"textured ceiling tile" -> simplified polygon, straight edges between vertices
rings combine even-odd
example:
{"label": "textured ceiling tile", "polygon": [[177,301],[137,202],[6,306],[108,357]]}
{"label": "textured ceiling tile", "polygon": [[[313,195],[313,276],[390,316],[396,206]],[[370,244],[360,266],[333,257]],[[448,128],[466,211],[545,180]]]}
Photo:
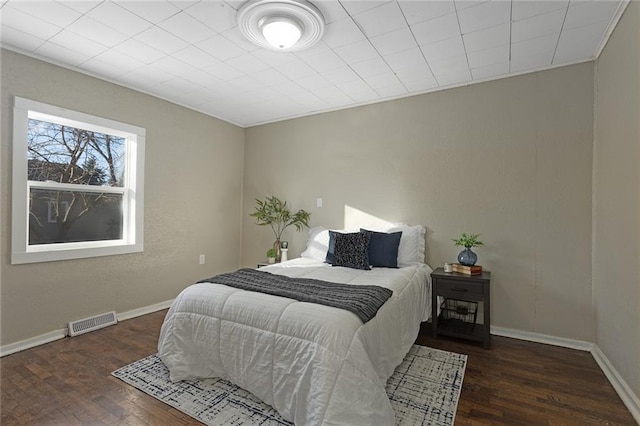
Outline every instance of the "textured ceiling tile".
{"label": "textured ceiling tile", "polygon": [[180,12],[157,24],[161,28],[184,40],[189,43],[194,44],[218,34],[210,28],[186,13],[184,12]]}
{"label": "textured ceiling tile", "polygon": [[351,81],[361,79],[350,67],[341,67],[341,68],[324,73],[324,77],[333,83],[338,84]]}
{"label": "textured ceiling tile", "polygon": [[433,19],[448,14],[455,13],[456,9],[453,0],[427,1],[403,0],[399,0],[398,3],[409,25]]}
{"label": "textured ceiling tile", "polygon": [[557,10],[566,10],[570,1],[566,0],[517,0],[512,2],[512,19],[516,21],[540,15]]}
{"label": "textured ceiling tile", "polygon": [[227,59],[226,63],[243,72],[247,74],[256,73],[266,70],[269,66],[265,63],[256,57],[248,53],[228,60]]}
{"label": "textured ceiling tile", "polygon": [[564,29],[571,29],[596,23],[602,21],[609,21],[620,5],[616,2],[612,1],[591,1],[589,2],[570,3],[564,25]]}
{"label": "textured ceiling tile", "polygon": [[128,36],[98,21],[87,16],[83,16],[67,27],[68,30],[91,40],[99,43],[108,47],[113,47],[127,39]]}
{"label": "textured ceiling tile", "polygon": [[553,34],[546,36],[511,44],[511,58],[512,62],[524,61],[524,58],[528,57],[545,58],[544,60],[540,59],[536,59],[536,63],[544,62],[546,67],[550,65],[558,42],[559,34]]}
{"label": "textured ceiling tile", "polygon": [[155,48],[167,54],[172,54],[187,47],[188,43],[172,34],[158,27],[153,27],[135,36],[134,38],[139,41]]}
{"label": "textured ceiling tile", "polygon": [[350,17],[344,19],[330,23],[331,24],[326,25],[323,40],[330,47],[335,48],[353,43],[365,39],[365,36]]}
{"label": "textured ceiling tile", "polygon": [[30,51],[34,51],[45,42],[45,40],[34,35],[26,33],[8,26],[2,26],[0,33],[0,39],[2,42],[21,50]]}
{"label": "textured ceiling tile", "polygon": [[193,46],[189,46],[185,48],[174,53],[173,57],[174,56],[178,59],[199,68],[204,68],[215,64],[220,62],[220,61],[201,49],[197,47]]}
{"label": "textured ceiling tile", "polygon": [[0,1],[2,6],[0,43],[3,47],[125,85],[242,125],[303,115],[326,110],[468,83],[472,79],[480,80],[590,60],[600,51],[622,10],[623,1],[513,0],[476,1],[472,0],[314,0],[327,22],[323,39],[307,51],[279,52],[260,48],[243,37],[236,23],[236,12],[246,0],[155,0],[151,1],[65,0],[44,3],[16,0]]}
{"label": "textured ceiling tile", "polygon": [[403,28],[406,24],[405,18],[396,2],[390,2],[366,11],[354,16],[354,19],[363,30],[368,37],[373,37]]}
{"label": "textured ceiling tile", "polygon": [[474,80],[478,80],[496,77],[506,75],[509,71],[509,62],[503,62],[501,63],[496,63],[471,69],[472,77]]}
{"label": "textured ceiling tile", "polygon": [[508,65],[510,50],[507,44],[501,46],[495,47],[480,51],[470,52],[467,55],[469,66],[472,69],[500,63],[507,63]]}
{"label": "textured ceiling tile", "polygon": [[286,63],[275,67],[275,69],[279,70],[282,74],[293,80],[311,75],[316,74],[316,71],[299,58],[294,60]]}
{"label": "textured ceiling tile", "polygon": [[[12,1],[9,6],[29,15],[33,16],[42,20],[57,25],[55,26],[63,27],[72,23],[83,15],[82,14],[71,8],[59,3],[48,1]],[[3,9],[3,14],[6,12]]]}
{"label": "textured ceiling tile", "polygon": [[426,64],[425,60],[424,55],[420,48],[416,47],[408,50],[389,55],[385,57],[385,61],[389,64],[392,69],[396,69],[415,66],[420,67],[425,64]]}
{"label": "textured ceiling tile", "polygon": [[594,59],[602,40],[603,29],[607,24],[606,20],[601,22],[597,22],[591,25],[574,28],[563,31],[559,39],[555,56],[552,63],[560,63],[577,61],[587,59]]}
{"label": "textured ceiling tile", "polygon": [[139,60],[146,64],[150,64],[166,56],[166,54],[154,48],[134,39],[129,39],[118,45],[118,50],[121,52]]}
{"label": "textured ceiling tile", "polygon": [[471,52],[488,49],[494,47],[508,44],[510,38],[511,24],[503,24],[474,32],[465,34],[463,37],[467,52]]}
{"label": "textured ceiling tile", "polygon": [[236,26],[236,10],[224,2],[218,1],[202,1],[184,10],[186,13],[204,24],[219,33],[226,31]]}
{"label": "textured ceiling tile", "polygon": [[339,2],[335,1],[317,1],[313,3],[320,10],[324,18],[325,23],[329,23],[337,21],[348,17],[348,15],[344,8]]}
{"label": "textured ceiling tile", "polygon": [[340,2],[349,15],[354,16],[367,10],[378,7],[382,5],[391,1],[392,0],[340,0]]}
{"label": "textured ceiling tile", "polygon": [[209,73],[223,81],[229,81],[240,77],[244,75],[241,71],[223,62],[220,62],[213,65],[209,66],[203,68],[204,71]]}
{"label": "textured ceiling tile", "polygon": [[421,47],[426,59],[429,64],[445,62],[452,60],[458,61],[464,59],[466,62],[466,55],[463,42],[462,37],[458,36],[445,40],[427,45]]}
{"label": "textured ceiling tile", "polygon": [[534,16],[530,18],[523,19],[512,24],[512,42],[516,43],[522,41],[540,37],[555,33],[559,33],[562,29],[566,13],[565,9],[559,9],[554,11]]}
{"label": "textured ceiling tile", "polygon": [[349,62],[359,62],[364,60],[373,58],[378,56],[377,52],[368,40],[363,40],[358,42],[335,49],[335,51],[344,61]]}
{"label": "textured ceiling tile", "polygon": [[486,2],[463,10],[458,10],[458,15],[461,31],[464,34],[484,29],[510,22],[511,2],[498,0]]}
{"label": "textured ceiling tile", "polygon": [[72,65],[77,66],[90,59],[92,56],[74,51],[50,42],[46,42],[34,51],[38,54],[51,59],[55,61]]}
{"label": "textured ceiling tile", "polygon": [[221,35],[217,35],[196,44],[196,46],[205,52],[222,61],[225,61],[232,58],[240,56],[246,53],[246,51],[242,49]]}
{"label": "textured ceiling tile", "polygon": [[374,58],[351,64],[351,68],[360,76],[364,78],[373,75],[390,72],[391,70],[387,64],[383,59],[379,57]]}
{"label": "textured ceiling tile", "polygon": [[5,5],[1,11],[2,26],[8,26],[14,29],[31,35],[44,40],[48,40],[49,38],[62,31],[62,27],[49,23],[29,14],[13,8],[9,5]]}
{"label": "textured ceiling tile", "polygon": [[103,0],[85,0],[81,1],[73,0],[56,0],[56,2],[67,7],[83,14],[89,12],[89,11],[103,2]]}
{"label": "textured ceiling tile", "polygon": [[410,27],[419,46],[436,42],[453,37],[460,34],[457,15],[455,13],[446,15],[427,21],[412,25]]}
{"label": "textured ceiling tile", "polygon": [[148,1],[140,0],[142,1],[133,1],[119,2],[120,6],[124,7],[137,15],[150,22],[156,24],[180,12],[180,9],[169,2],[159,1],[151,3]]}
{"label": "textured ceiling tile", "polygon": [[60,32],[51,38],[49,41],[56,44],[86,55],[90,57],[100,54],[109,49],[105,46],[89,39],[69,31],[65,30]]}
{"label": "textured ceiling tile", "polygon": [[303,60],[316,71],[320,73],[341,67],[345,65],[345,63],[333,50],[327,50],[316,54],[312,56],[304,57]]}
{"label": "textured ceiling tile", "polygon": [[130,11],[116,4],[109,2],[103,2],[88,12],[86,15],[128,36],[132,36],[150,28],[153,24]]}
{"label": "textured ceiling tile", "polygon": [[371,38],[371,42],[377,51],[382,55],[386,55],[406,50],[417,46],[414,36],[408,28],[402,28],[402,29]]}

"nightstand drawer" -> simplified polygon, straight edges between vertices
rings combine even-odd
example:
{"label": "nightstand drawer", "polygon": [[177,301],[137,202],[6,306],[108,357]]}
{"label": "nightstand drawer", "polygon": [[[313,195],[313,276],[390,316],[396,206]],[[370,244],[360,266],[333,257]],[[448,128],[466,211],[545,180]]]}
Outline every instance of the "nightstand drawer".
{"label": "nightstand drawer", "polygon": [[480,283],[463,282],[456,280],[438,279],[437,284],[437,290],[439,295],[451,297],[464,297],[465,295],[475,297],[483,297],[483,285]]}

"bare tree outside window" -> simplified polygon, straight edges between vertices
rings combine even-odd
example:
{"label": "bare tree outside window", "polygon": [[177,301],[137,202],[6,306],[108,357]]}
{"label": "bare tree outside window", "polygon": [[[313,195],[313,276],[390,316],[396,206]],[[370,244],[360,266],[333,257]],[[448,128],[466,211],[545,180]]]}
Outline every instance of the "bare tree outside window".
{"label": "bare tree outside window", "polygon": [[[126,143],[125,138],[45,121],[28,119],[28,150],[27,179],[34,184],[29,191],[29,245],[121,239],[123,231],[123,194],[110,191],[100,191],[97,187],[122,188],[125,184],[125,163]],[[53,183],[53,187],[41,188],[36,182]],[[53,224],[50,220],[52,215],[55,219]]]}

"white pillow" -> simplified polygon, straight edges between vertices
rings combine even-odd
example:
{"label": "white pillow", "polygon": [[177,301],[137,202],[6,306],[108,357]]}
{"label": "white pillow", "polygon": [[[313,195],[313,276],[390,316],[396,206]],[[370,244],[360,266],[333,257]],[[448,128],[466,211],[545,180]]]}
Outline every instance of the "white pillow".
{"label": "white pillow", "polygon": [[302,257],[319,260],[325,262],[329,243],[329,236],[328,229],[321,226],[311,228],[309,231],[306,248],[300,255]]}
{"label": "white pillow", "polygon": [[398,252],[398,267],[405,267],[424,263],[425,259],[425,237],[426,231],[425,227],[421,225],[411,226],[403,224],[396,224],[384,231],[389,233],[402,231]]}

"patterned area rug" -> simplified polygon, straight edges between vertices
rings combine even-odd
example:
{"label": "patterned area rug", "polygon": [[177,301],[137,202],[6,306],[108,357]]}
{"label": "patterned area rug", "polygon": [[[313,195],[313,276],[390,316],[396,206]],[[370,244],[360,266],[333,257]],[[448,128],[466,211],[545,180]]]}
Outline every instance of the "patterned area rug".
{"label": "patterned area rug", "polygon": [[[171,383],[167,368],[155,354],[116,370],[112,374],[116,377],[163,402],[208,425],[291,425],[271,407],[265,404],[248,392],[223,379],[204,379]],[[453,425],[466,365],[467,356],[421,346],[414,345],[388,381],[386,390],[396,415],[396,423],[403,425]]]}

